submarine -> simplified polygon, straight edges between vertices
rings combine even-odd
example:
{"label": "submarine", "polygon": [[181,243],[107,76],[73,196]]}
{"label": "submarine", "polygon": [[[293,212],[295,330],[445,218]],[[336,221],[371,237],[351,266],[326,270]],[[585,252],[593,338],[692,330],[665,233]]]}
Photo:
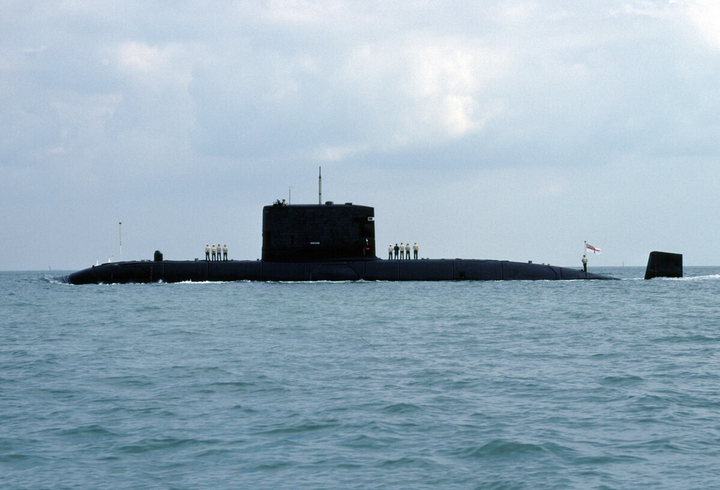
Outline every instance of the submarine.
{"label": "submarine", "polygon": [[291,204],[278,200],[272,205],[263,207],[262,244],[262,258],[258,260],[164,260],[162,253],[156,250],[153,260],[111,262],[78,271],[63,278],[65,282],[78,285],[85,284],[227,281],[402,281],[523,280],[577,280],[614,278],[571,268],[540,264],[499,260],[471,259],[439,259],[387,260],[376,257],[374,207],[349,203],[337,204],[330,201],[323,204]]}

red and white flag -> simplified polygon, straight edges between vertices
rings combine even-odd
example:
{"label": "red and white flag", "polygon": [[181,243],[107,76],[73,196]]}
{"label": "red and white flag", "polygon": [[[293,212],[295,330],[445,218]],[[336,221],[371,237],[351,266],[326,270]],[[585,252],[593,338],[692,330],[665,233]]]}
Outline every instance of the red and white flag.
{"label": "red and white flag", "polygon": [[587,250],[593,251],[591,252],[594,254],[601,254],[602,252],[601,250],[591,245],[586,243],[585,245]]}

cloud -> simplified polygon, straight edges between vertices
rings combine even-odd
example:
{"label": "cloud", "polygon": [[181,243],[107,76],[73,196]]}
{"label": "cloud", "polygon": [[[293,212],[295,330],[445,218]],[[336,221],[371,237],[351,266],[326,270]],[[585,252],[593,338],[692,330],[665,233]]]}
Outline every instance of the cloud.
{"label": "cloud", "polygon": [[720,5],[716,1],[708,0],[699,0],[695,1],[687,2],[689,18],[704,40],[711,46],[716,49],[720,49]]}
{"label": "cloud", "polygon": [[323,57],[321,53],[309,52],[290,57],[275,51],[258,51],[245,44],[227,56],[216,56],[195,65],[191,87],[199,128],[201,151],[216,151],[226,156],[253,156],[258,147],[282,155],[291,150],[310,156],[320,153],[323,148],[363,148],[369,151],[446,142],[481,131],[489,119],[502,110],[502,101],[489,99],[483,91],[503,78],[511,61],[503,54],[460,39],[413,36],[379,43],[362,44],[336,56]]}
{"label": "cloud", "polygon": [[[440,143],[480,131],[488,119],[499,110],[499,103],[487,100],[483,90],[502,79],[508,73],[511,60],[505,55],[483,47],[480,43],[466,42],[462,39],[418,36],[394,40],[380,45],[364,45],[350,53],[348,61],[341,71],[342,85],[361,95],[363,104],[377,110],[376,122],[383,128],[374,147],[385,147]],[[387,106],[385,98],[391,99],[396,111],[384,111]]]}

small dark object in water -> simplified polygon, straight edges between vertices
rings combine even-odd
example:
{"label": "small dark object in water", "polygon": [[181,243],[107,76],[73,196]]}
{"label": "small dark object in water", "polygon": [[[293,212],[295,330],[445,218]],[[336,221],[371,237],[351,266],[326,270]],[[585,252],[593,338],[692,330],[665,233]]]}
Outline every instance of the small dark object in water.
{"label": "small dark object in water", "polygon": [[648,262],[645,275],[645,279],[650,279],[656,277],[683,277],[682,254],[652,251],[649,256]]}

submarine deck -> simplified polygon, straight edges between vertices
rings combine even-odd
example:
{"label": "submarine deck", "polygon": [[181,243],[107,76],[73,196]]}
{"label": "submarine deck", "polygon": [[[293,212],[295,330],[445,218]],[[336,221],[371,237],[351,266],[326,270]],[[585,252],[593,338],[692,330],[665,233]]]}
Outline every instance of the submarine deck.
{"label": "submarine deck", "polygon": [[164,260],[160,261],[132,261],[107,263],[76,272],[65,277],[66,282],[74,284],[177,282],[232,281],[351,281],[355,280],[378,281],[441,281],[464,280],[558,280],[615,279],[611,277],[585,272],[577,269],[540,264],[496,260],[466,259],[377,260],[345,260],[314,262],[285,262],[251,261],[207,261],[203,260],[183,261]]}

